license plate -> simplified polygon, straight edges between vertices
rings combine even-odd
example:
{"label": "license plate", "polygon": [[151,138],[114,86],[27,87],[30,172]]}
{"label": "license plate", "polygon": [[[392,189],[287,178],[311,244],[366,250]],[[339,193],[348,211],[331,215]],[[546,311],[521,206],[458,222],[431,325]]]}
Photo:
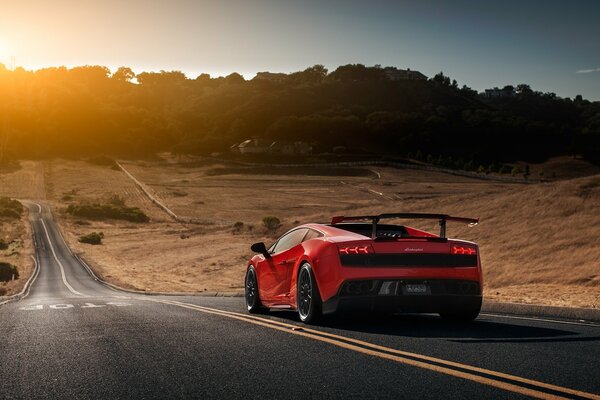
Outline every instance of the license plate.
{"label": "license plate", "polygon": [[404,284],[402,288],[403,294],[410,295],[424,295],[429,294],[429,289],[428,285],[424,284]]}

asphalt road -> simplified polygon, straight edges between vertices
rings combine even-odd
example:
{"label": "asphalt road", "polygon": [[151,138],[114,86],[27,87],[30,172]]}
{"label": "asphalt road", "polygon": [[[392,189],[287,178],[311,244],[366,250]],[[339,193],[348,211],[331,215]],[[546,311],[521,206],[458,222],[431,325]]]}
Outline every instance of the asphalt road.
{"label": "asphalt road", "polygon": [[255,317],[246,314],[242,298],[183,296],[143,296],[113,290],[95,281],[71,253],[61,237],[48,209],[31,205],[31,212],[39,272],[26,298],[0,306],[0,399],[223,398],[227,399],[338,398],[349,399],[378,398],[468,399],[481,398],[600,398],[600,325],[483,315],[470,325],[452,324],[430,315],[338,317],[310,327],[301,324],[294,313],[281,311]]}

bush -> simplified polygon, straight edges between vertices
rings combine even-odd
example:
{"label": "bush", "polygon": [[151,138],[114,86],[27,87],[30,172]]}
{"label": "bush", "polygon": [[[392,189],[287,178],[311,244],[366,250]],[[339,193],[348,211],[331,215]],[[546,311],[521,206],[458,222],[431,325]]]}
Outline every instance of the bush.
{"label": "bush", "polygon": [[475,164],[473,160],[469,160],[468,162],[464,164],[463,169],[467,171],[475,171]]}
{"label": "bush", "polygon": [[244,223],[240,221],[237,221],[233,226],[233,233],[236,234],[240,234],[242,231],[244,227]]}
{"label": "bush", "polygon": [[120,206],[113,204],[102,204],[92,203],[90,204],[80,204],[76,205],[72,204],[67,207],[66,212],[75,216],[93,219],[115,219],[141,223],[150,221],[149,217],[137,207],[132,207]]}
{"label": "bush", "polygon": [[97,233],[98,232],[93,232],[86,235],[81,236],[78,240],[80,241],[78,242],[94,245],[100,245],[104,236],[103,232]]}
{"label": "bush", "polygon": [[515,176],[522,173],[523,171],[519,168],[515,166],[515,167],[512,168],[511,173],[512,176]]}
{"label": "bush", "polygon": [[436,160],[435,159],[435,164],[439,166],[445,167],[446,165],[445,158],[441,155],[440,154]]}
{"label": "bush", "polygon": [[281,221],[277,217],[273,216],[267,216],[262,219],[263,224],[266,228],[268,231],[273,232],[277,230],[281,225]]}
{"label": "bush", "polygon": [[502,174],[507,174],[511,172],[511,168],[510,167],[506,165],[502,165],[499,170],[499,173]]}
{"label": "bush", "polygon": [[13,219],[19,219],[23,212],[23,207],[21,203],[16,200],[5,197],[0,197],[0,217],[5,217]]}
{"label": "bush", "polygon": [[2,239],[0,239],[0,250],[5,250],[7,249],[9,245]]}
{"label": "bush", "polygon": [[8,282],[8,281],[12,280],[14,275],[14,279],[18,279],[19,275],[17,267],[9,263],[4,262],[0,262],[0,281]]}

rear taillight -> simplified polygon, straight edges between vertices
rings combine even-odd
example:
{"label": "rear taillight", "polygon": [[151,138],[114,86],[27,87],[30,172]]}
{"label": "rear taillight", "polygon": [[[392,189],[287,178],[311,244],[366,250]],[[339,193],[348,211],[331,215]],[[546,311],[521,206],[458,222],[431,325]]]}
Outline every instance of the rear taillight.
{"label": "rear taillight", "polygon": [[476,249],[471,247],[459,246],[453,245],[451,248],[451,254],[468,255],[474,255],[478,254]]}
{"label": "rear taillight", "polygon": [[374,251],[371,245],[357,245],[355,246],[338,246],[339,254],[347,255],[362,254],[370,254],[374,253]]}

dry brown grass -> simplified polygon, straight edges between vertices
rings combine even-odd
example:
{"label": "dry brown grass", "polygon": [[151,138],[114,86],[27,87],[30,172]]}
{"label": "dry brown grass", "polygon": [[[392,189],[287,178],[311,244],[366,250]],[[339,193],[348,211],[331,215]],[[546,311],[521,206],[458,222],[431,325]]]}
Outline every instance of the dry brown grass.
{"label": "dry brown grass", "polygon": [[[178,164],[130,162],[123,165],[179,216],[192,221],[184,225],[175,222],[145,198],[130,180],[121,172],[80,162],[57,160],[44,164],[47,197],[63,227],[67,241],[107,279],[125,287],[163,291],[228,291],[241,289],[245,264],[251,253],[248,248],[251,242],[272,240],[260,224],[263,216],[272,215],[282,218],[283,226],[279,232],[298,223],[329,220],[332,215],[397,211],[441,212],[481,218],[481,224],[474,228],[451,224],[449,235],[476,241],[480,244],[488,297],[497,300],[586,307],[600,307],[600,249],[596,242],[600,229],[600,175],[533,185],[510,184],[421,171],[375,168],[382,178],[366,177],[259,175],[240,174],[212,175],[211,170],[225,165],[202,165],[190,168]],[[61,200],[65,193],[75,193],[73,201],[105,199],[116,193],[125,199],[128,205],[140,207],[153,219],[149,225],[112,221],[89,221],[87,226],[63,213],[65,201]],[[591,172],[595,169],[577,161],[562,159],[549,162],[547,170],[561,166],[559,177],[568,175],[570,167]],[[104,231],[103,246],[79,244],[75,238],[92,231]],[[233,225],[239,221],[245,224],[240,234],[233,234]],[[415,224],[436,231],[434,224]]]}
{"label": "dry brown grass", "polygon": [[31,257],[33,253],[33,246],[31,238],[31,230],[30,225],[27,219],[27,212],[18,220],[0,219],[0,237],[8,244],[8,248],[0,251],[0,262],[6,262],[17,266],[19,274],[19,279],[7,282],[0,282],[0,295],[12,295],[20,292],[31,275],[34,269],[34,263]]}
{"label": "dry brown grass", "polygon": [[[7,250],[0,250],[0,261],[8,262],[17,266],[21,278],[7,283],[0,283],[0,291],[8,295],[19,293],[33,272],[34,263],[30,256],[34,254],[30,225],[27,219],[28,214],[26,211],[20,220],[0,219],[0,237],[10,244]],[[20,199],[43,199],[45,196],[43,167],[41,163],[32,161],[22,161],[20,169],[12,171],[0,171],[0,197],[10,197]]]}

